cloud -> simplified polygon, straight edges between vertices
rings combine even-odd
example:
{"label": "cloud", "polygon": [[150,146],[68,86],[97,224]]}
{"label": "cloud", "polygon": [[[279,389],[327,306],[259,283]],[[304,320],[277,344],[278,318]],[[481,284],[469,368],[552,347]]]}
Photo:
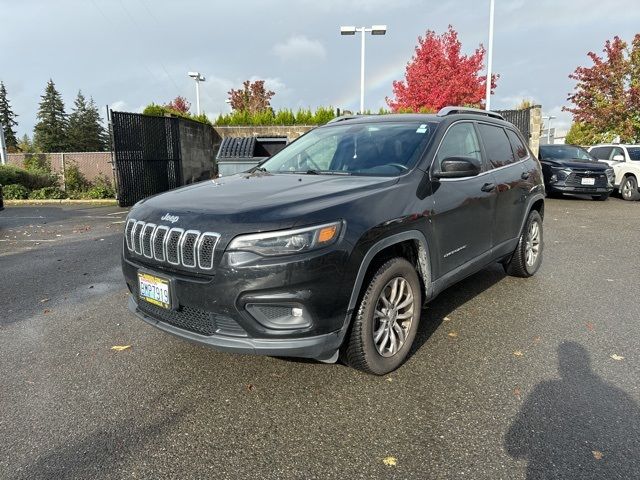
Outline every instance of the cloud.
{"label": "cloud", "polygon": [[276,44],[273,48],[273,53],[283,60],[295,60],[309,57],[319,59],[324,59],[326,56],[326,49],[320,41],[310,39],[303,35],[295,35],[290,37],[286,42]]}

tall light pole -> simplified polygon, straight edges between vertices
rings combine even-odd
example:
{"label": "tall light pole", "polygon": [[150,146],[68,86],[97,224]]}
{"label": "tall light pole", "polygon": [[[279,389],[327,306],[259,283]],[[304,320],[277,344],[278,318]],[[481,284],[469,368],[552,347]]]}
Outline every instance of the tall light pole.
{"label": "tall light pole", "polygon": [[201,74],[198,72],[188,72],[188,76],[194,79],[196,83],[196,105],[197,115],[200,115],[200,104],[199,87],[199,83],[205,81],[205,77]]}
{"label": "tall light pole", "polygon": [[360,114],[364,114],[364,95],[365,61],[365,36],[368,31],[373,35],[385,35],[387,30],[387,25],[374,25],[370,27],[340,26],[340,31],[341,35],[355,35],[357,31],[362,34],[361,43],[361,72],[360,85],[361,89],[360,96]]}
{"label": "tall light pole", "polygon": [[543,121],[544,119],[548,120],[547,125],[547,144],[550,144],[550,140],[551,124],[552,120],[558,118],[555,116],[550,115],[548,116],[544,116],[542,117]]}
{"label": "tall light pole", "polygon": [[495,0],[490,0],[490,7],[489,30],[489,35],[487,65],[486,93],[485,107],[487,111],[491,109],[490,105],[492,70],[493,43],[494,25],[494,14]]}

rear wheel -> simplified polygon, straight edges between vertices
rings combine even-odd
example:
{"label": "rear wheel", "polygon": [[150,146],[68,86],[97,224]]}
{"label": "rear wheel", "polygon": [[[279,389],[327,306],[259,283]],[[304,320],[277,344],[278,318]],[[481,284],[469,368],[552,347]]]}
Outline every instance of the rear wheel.
{"label": "rear wheel", "polygon": [[532,210],[529,214],[517,246],[509,261],[504,264],[505,270],[508,275],[520,277],[529,277],[535,274],[541,264],[543,249],[543,230],[542,219],[538,211]]}
{"label": "rear wheel", "polygon": [[375,273],[366,286],[366,290],[360,301],[350,334],[343,345],[341,353],[346,363],[355,368],[378,375],[383,375],[396,369],[403,363],[414,341],[420,319],[422,302],[420,283],[414,266],[405,259],[399,257],[386,261]]}
{"label": "rear wheel", "polygon": [[605,201],[609,199],[609,194],[606,194],[602,195],[596,195],[592,196],[592,199],[598,201]]}
{"label": "rear wheel", "polygon": [[637,180],[634,176],[630,175],[624,178],[620,186],[620,192],[623,199],[629,201],[634,201],[640,199],[640,194],[638,191],[638,185]]}

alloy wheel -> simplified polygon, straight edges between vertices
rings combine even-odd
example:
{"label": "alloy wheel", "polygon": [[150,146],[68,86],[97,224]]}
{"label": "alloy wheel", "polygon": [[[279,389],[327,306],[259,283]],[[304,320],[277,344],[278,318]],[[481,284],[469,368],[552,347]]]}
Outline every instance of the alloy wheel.
{"label": "alloy wheel", "polygon": [[409,282],[402,277],[395,277],[387,283],[381,292],[376,303],[374,317],[373,340],[379,354],[384,357],[390,357],[396,354],[404,345],[414,319],[414,296]]}
{"label": "alloy wheel", "polygon": [[530,226],[529,229],[526,242],[525,255],[525,260],[528,267],[534,266],[538,258],[540,251],[540,243],[541,238],[540,231],[540,226],[537,221],[533,221]]}

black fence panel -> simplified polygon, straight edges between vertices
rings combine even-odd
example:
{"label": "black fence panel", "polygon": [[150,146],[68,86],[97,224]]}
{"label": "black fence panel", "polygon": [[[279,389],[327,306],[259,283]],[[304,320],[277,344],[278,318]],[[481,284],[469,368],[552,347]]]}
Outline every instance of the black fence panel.
{"label": "black fence panel", "polygon": [[123,207],[130,206],[143,198],[175,188],[182,185],[181,170],[181,155],[179,125],[179,118],[156,117],[124,112],[111,112],[111,122],[113,134],[113,146],[119,205]]}
{"label": "black fence panel", "polygon": [[509,110],[495,111],[503,116],[505,120],[515,125],[520,131],[526,140],[530,140],[530,121],[531,109],[520,109],[518,110]]}

